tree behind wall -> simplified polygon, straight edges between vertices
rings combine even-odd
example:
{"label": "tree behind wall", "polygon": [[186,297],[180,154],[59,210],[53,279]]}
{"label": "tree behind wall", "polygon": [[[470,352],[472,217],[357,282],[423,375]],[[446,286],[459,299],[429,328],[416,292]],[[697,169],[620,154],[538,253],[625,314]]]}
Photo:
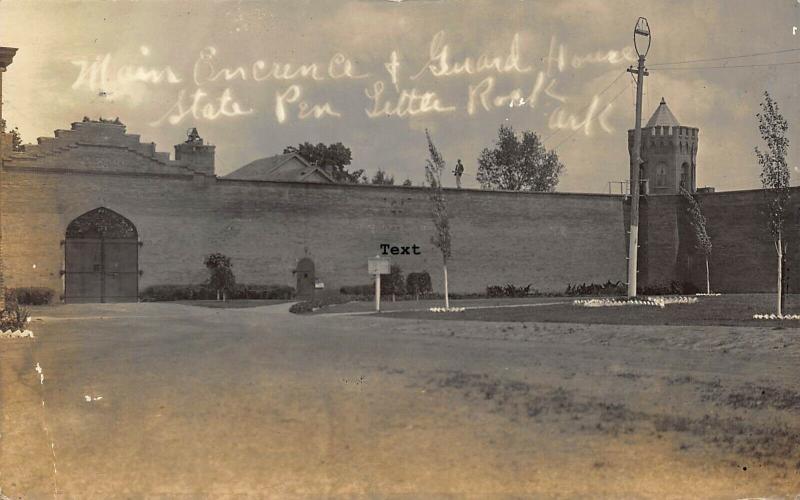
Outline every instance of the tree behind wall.
{"label": "tree behind wall", "polygon": [[350,165],[352,160],[351,150],[345,146],[340,142],[327,145],[320,143],[315,145],[308,142],[304,142],[296,147],[292,146],[285,148],[283,154],[293,153],[297,153],[312,165],[322,168],[327,171],[331,172],[335,181],[341,183],[360,183],[366,181],[363,169],[350,171],[346,167]]}
{"label": "tree behind wall", "polygon": [[426,128],[426,136],[430,158],[426,161],[425,172],[431,206],[431,213],[435,229],[435,234],[432,238],[432,243],[440,250],[443,260],[445,308],[449,310],[449,301],[447,263],[451,256],[451,242],[449,216],[441,180],[441,176],[445,169],[445,161],[433,143],[429,132]]}
{"label": "tree behind wall", "polygon": [[706,281],[706,293],[711,294],[710,283],[709,260],[712,249],[712,244],[706,228],[707,221],[696,198],[681,185],[680,192],[687,204],[687,213],[695,235],[695,248],[705,257]]}
{"label": "tree behind wall", "polygon": [[786,159],[789,141],[786,136],[788,129],[788,123],[780,113],[778,105],[772,98],[766,90],[760,106],[762,111],[756,115],[759,122],[759,131],[767,147],[766,152],[755,147],[755,151],[761,170],[761,179],[765,197],[768,221],[768,227],[774,243],[777,255],[777,314],[781,315],[783,311],[784,256],[786,252],[786,241],[784,229],[790,195],[789,190],[790,173]]}
{"label": "tree behind wall", "polygon": [[493,148],[487,148],[482,151],[478,159],[478,168],[477,179],[483,189],[493,189],[519,191],[553,192],[565,167],[554,150],[547,151],[536,133],[531,131],[524,131],[519,138],[511,126],[501,125],[498,132],[498,137]]}
{"label": "tree behind wall", "polygon": [[374,185],[394,185],[395,181],[394,182],[394,177],[390,175],[385,171],[378,169],[375,175],[371,179],[370,183]]}
{"label": "tree behind wall", "polygon": [[23,151],[24,147],[23,148],[22,138],[20,133],[17,127],[14,127],[10,133],[11,137],[12,145],[12,151],[17,152]]}

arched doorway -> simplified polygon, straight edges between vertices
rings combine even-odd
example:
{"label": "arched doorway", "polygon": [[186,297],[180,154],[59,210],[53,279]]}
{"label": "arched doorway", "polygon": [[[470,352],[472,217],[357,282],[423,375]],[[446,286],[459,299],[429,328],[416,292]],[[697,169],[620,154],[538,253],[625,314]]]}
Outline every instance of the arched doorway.
{"label": "arched doorway", "polygon": [[73,220],[67,227],[65,242],[65,302],[134,302],[138,300],[138,234],[136,228],[128,219],[113,211],[104,207],[100,207],[84,214]]}
{"label": "arched doorway", "polygon": [[297,265],[295,270],[297,283],[297,296],[300,298],[313,298],[315,285],[315,266],[313,261],[310,258],[306,257],[300,260]]}

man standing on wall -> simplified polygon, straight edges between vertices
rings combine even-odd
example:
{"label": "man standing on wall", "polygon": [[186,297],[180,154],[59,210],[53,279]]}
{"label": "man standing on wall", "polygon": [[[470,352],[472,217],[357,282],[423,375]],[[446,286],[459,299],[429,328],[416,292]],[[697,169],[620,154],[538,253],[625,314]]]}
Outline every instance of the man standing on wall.
{"label": "man standing on wall", "polygon": [[458,159],[455,168],[453,172],[455,176],[456,180],[456,184],[458,189],[461,189],[461,177],[463,173],[464,169],[464,168],[461,162],[461,159]]}

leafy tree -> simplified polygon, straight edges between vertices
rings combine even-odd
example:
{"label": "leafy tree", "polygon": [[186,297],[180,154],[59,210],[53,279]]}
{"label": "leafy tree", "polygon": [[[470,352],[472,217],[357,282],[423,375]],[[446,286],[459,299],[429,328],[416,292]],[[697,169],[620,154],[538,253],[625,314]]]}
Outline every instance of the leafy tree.
{"label": "leafy tree", "polygon": [[784,226],[787,216],[790,195],[789,190],[790,173],[786,159],[789,142],[787,136],[788,124],[784,117],[780,114],[778,104],[772,98],[769,93],[765,91],[763,100],[760,106],[762,111],[756,115],[759,122],[759,130],[762,137],[767,146],[767,150],[763,151],[756,147],[755,152],[761,171],[760,176],[766,200],[769,230],[773,239],[777,255],[778,266],[777,277],[777,314],[782,315],[784,257],[786,250],[786,242],[784,236]]}
{"label": "leafy tree", "polygon": [[12,151],[18,152],[23,150],[22,139],[21,135],[17,127],[13,127],[15,128],[10,132],[12,143]]}
{"label": "leafy tree", "polygon": [[204,263],[209,272],[209,286],[217,291],[217,300],[220,300],[220,295],[223,301],[227,299],[227,293],[232,290],[235,285],[235,277],[232,271],[232,266],[230,258],[220,253],[215,253],[206,257]]}
{"label": "leafy tree", "polygon": [[694,231],[695,237],[695,248],[705,257],[706,279],[706,293],[711,294],[710,286],[709,259],[712,249],[712,244],[706,228],[707,221],[702,212],[701,207],[695,196],[693,195],[681,185],[680,192],[687,204],[687,211],[690,223]]}
{"label": "leafy tree", "polygon": [[363,169],[358,170],[348,171],[345,167],[351,164],[352,159],[351,150],[345,146],[340,142],[328,145],[321,143],[314,145],[308,142],[304,142],[296,147],[292,146],[285,148],[283,154],[293,153],[297,153],[311,164],[326,169],[330,168],[335,181],[341,183],[359,183],[365,180]]}
{"label": "leafy tree", "polygon": [[555,151],[546,149],[537,134],[531,131],[524,131],[519,138],[511,126],[500,125],[494,149],[483,149],[478,159],[478,169],[477,178],[483,189],[493,189],[519,191],[533,191],[550,192],[554,191],[564,167]]}
{"label": "leafy tree", "polygon": [[441,176],[445,169],[445,161],[432,141],[429,131],[426,128],[426,136],[430,158],[426,161],[425,172],[431,204],[431,213],[436,232],[431,241],[440,250],[443,260],[445,308],[449,310],[448,276],[447,271],[447,263],[451,256],[451,241],[449,216],[441,180]]}
{"label": "leafy tree", "polygon": [[378,185],[394,185],[394,177],[389,175],[388,173],[380,169],[378,170],[371,180],[371,184]]}
{"label": "leafy tree", "polygon": [[381,280],[381,295],[392,295],[392,301],[395,301],[397,295],[405,295],[405,280],[400,267],[394,264],[390,266],[390,273],[387,275],[382,275]]}
{"label": "leafy tree", "polygon": [[410,187],[412,186],[412,182],[411,180],[407,178],[402,184],[403,187]]}

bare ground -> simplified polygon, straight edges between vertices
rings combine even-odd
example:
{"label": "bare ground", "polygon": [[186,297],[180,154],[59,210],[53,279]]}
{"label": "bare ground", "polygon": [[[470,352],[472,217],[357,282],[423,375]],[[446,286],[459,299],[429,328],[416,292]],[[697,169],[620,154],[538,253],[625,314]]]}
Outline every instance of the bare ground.
{"label": "bare ground", "polygon": [[[4,341],[0,346],[0,485],[8,497],[43,498],[241,498],[387,498],[702,498],[792,497],[800,493],[800,412],[797,382],[800,378],[798,330],[701,326],[695,327],[438,321],[362,316],[295,316],[287,313],[288,305],[230,310],[159,304],[59,307],[37,311],[36,341]],[[37,361],[44,370],[44,385],[33,368]],[[85,395],[103,398],[85,402]]]}

